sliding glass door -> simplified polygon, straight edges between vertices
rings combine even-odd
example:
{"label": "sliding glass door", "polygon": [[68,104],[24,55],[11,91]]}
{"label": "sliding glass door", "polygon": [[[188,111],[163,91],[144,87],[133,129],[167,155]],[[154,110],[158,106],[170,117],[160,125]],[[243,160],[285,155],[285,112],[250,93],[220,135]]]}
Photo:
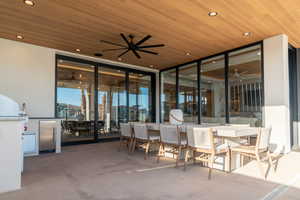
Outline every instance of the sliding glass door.
{"label": "sliding glass door", "polygon": [[226,102],[225,87],[225,64],[224,55],[221,55],[204,60],[201,62],[200,73],[200,93],[201,99],[200,103],[201,109],[201,123],[225,123],[226,113],[225,100]]}
{"label": "sliding glass door", "polygon": [[57,65],[57,87],[56,89],[57,97],[56,114],[58,118],[63,118],[62,127],[64,130],[62,136],[62,143],[74,142],[81,141],[90,141],[94,140],[95,136],[94,127],[95,116],[94,103],[95,91],[94,93],[95,85],[95,81],[94,76],[95,66],[80,63],[76,62],[72,62],[64,60],[60,60]]}
{"label": "sliding glass door", "polygon": [[56,118],[62,118],[62,144],[85,142],[95,142],[100,139],[118,137],[120,136],[120,123],[129,121],[152,122],[155,120],[155,102],[154,98],[155,90],[153,83],[155,83],[155,75],[150,72],[146,72],[114,66],[63,56],[57,56],[56,81],[56,103],[55,112]]}
{"label": "sliding glass door", "polygon": [[123,71],[104,67],[100,67],[98,71],[98,119],[97,126],[98,138],[113,137],[119,135],[119,126],[120,122],[127,122],[127,101],[126,94],[127,96],[126,87],[126,73]]}
{"label": "sliding glass door", "polygon": [[129,121],[136,122],[152,122],[151,107],[152,107],[151,82],[151,76],[149,75],[134,73],[129,73]]}

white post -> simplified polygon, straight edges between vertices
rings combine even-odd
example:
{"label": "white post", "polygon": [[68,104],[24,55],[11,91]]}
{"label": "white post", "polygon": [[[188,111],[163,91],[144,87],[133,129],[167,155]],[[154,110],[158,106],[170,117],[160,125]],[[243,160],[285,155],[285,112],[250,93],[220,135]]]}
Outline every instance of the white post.
{"label": "white post", "polygon": [[289,101],[289,86],[288,53],[288,37],[285,35],[279,35],[269,38],[268,38],[263,41],[264,49],[264,101],[265,105],[263,111],[263,115],[264,123],[265,127],[272,127],[271,142],[273,150],[280,151],[287,153],[291,150],[290,135],[290,114],[289,110],[290,106]]}

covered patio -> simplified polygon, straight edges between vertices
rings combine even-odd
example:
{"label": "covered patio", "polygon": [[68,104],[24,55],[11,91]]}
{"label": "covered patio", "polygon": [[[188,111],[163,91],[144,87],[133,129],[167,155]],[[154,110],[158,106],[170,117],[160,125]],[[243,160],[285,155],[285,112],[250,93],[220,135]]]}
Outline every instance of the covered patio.
{"label": "covered patio", "polygon": [[209,0],[100,0],[0,0],[0,200],[163,200],[182,200],[195,199],[291,200],[300,199],[300,31],[300,4],[294,0]]}

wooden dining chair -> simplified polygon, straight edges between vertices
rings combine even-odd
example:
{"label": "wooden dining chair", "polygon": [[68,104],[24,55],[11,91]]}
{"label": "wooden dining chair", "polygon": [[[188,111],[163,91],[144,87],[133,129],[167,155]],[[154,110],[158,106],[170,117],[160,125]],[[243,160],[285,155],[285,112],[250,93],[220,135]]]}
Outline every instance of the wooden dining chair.
{"label": "wooden dining chair", "polygon": [[160,137],[159,135],[153,135],[149,134],[146,124],[142,123],[134,123],[134,132],[135,136],[133,141],[132,150],[133,153],[137,144],[141,144],[141,145],[145,146],[145,154],[144,158],[145,160],[148,158],[151,145],[159,143]]}
{"label": "wooden dining chair", "polygon": [[228,145],[224,143],[222,144],[214,142],[216,141],[213,132],[212,128],[191,127],[187,127],[187,141],[188,141],[186,153],[185,155],[184,170],[186,170],[187,163],[189,159],[189,158],[193,158],[195,164],[196,160],[196,159],[207,164],[208,168],[209,168],[208,179],[211,179],[212,169],[213,171],[213,165],[217,156],[226,156],[227,160],[226,162],[230,163],[231,162],[229,150]]}
{"label": "wooden dining chair", "polygon": [[[186,139],[181,138],[179,127],[175,125],[160,125],[160,140],[159,151],[157,155],[157,162],[159,162],[161,156],[162,156],[167,152],[169,152],[176,156],[176,165],[174,166],[178,167],[179,160],[182,153],[182,150],[186,149],[187,141]],[[166,152],[166,148],[164,147],[168,147],[171,149],[167,151]]]}
{"label": "wooden dining chair", "polygon": [[258,167],[262,176],[265,178],[267,176],[263,169],[262,164],[263,158],[268,160],[270,166],[273,168],[273,164],[269,148],[270,144],[271,128],[258,128],[258,133],[256,143],[255,145],[244,145],[236,146],[231,148],[231,152],[234,153],[234,152],[239,153],[241,157],[241,162],[243,166],[244,157],[247,157],[256,159]]}
{"label": "wooden dining chair", "polygon": [[120,123],[120,127],[121,133],[120,137],[119,152],[121,149],[122,144],[126,144],[127,147],[128,149],[129,154],[131,150],[134,137],[134,134],[133,134],[131,125],[127,123]]}

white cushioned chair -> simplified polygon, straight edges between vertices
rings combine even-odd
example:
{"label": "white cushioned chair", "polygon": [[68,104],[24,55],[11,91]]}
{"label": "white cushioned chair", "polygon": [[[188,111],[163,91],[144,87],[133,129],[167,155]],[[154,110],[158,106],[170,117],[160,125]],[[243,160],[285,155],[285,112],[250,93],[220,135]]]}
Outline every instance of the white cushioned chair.
{"label": "white cushioned chair", "polygon": [[[200,161],[206,163],[207,163],[209,170],[208,179],[211,179],[211,175],[213,167],[213,166],[216,156],[224,155],[228,157],[227,162],[230,163],[230,155],[228,145],[224,144],[219,144],[215,143],[215,139],[212,128],[189,127],[188,127],[187,128],[187,138],[188,142],[187,149],[185,156],[184,170],[186,170],[186,167],[189,157],[193,157],[194,163],[196,162],[196,158]],[[199,154],[198,156],[196,155]]]}
{"label": "white cushioned chair", "polygon": [[145,155],[144,157],[146,160],[149,154],[150,145],[155,143],[159,143],[160,137],[159,135],[153,135],[149,133],[147,128],[146,124],[142,123],[135,123],[134,126],[134,137],[135,135],[133,142],[133,147],[132,151],[134,151],[137,143],[140,144],[145,145]]}
{"label": "white cushioned chair", "polygon": [[171,149],[167,152],[170,152],[176,155],[176,166],[177,168],[180,158],[180,157],[182,150],[186,148],[187,142],[186,138],[182,138],[181,135],[179,127],[175,125],[167,125],[161,124],[160,127],[160,138],[161,136],[159,150],[157,157],[157,162],[159,162],[161,156],[165,154],[166,150],[165,146],[166,147],[167,146]]}

